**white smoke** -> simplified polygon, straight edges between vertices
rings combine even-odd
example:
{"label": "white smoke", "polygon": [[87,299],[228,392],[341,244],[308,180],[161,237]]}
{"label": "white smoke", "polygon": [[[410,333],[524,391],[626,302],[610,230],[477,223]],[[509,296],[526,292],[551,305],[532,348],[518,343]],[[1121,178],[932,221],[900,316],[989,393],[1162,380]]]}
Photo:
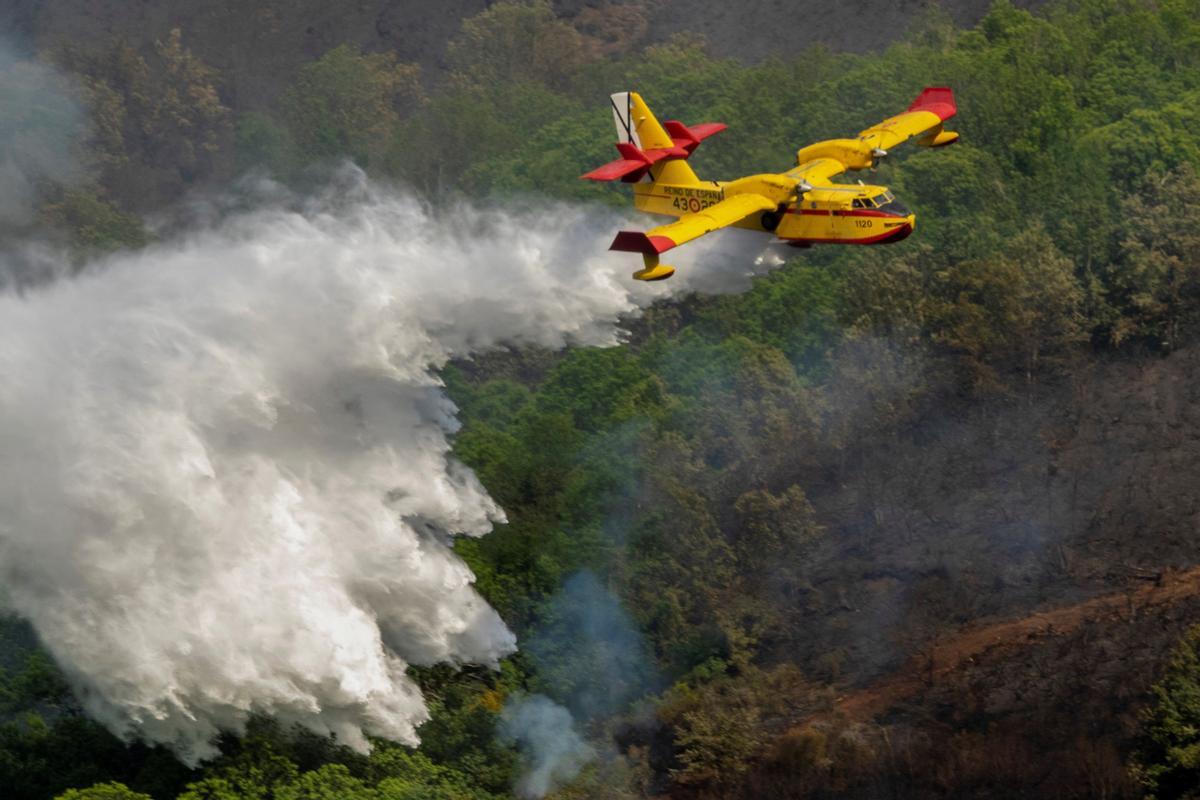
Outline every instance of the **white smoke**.
{"label": "white smoke", "polygon": [[79,180],[84,172],[79,156],[79,143],[88,131],[87,115],[78,97],[79,92],[70,79],[44,63],[20,59],[9,45],[0,40],[0,224],[27,224],[32,221],[37,198],[44,183],[72,184]]}
{"label": "white smoke", "polygon": [[[267,713],[366,749],[365,733],[412,744],[428,711],[405,666],[441,662],[492,664],[515,648],[514,636],[472,587],[473,575],[448,547],[453,536],[483,536],[502,515],[471,472],[451,457],[447,437],[457,425],[435,373],[447,360],[502,346],[614,343],[617,318],[671,288],[689,288],[684,269],[669,287],[648,287],[628,279],[638,257],[605,252],[617,219],[561,204],[511,214],[465,207],[436,215],[411,198],[378,190],[356,175],[352,185],[300,210],[268,209],[245,214],[170,244],[112,257],[75,279],[0,299],[0,580],[7,603],[32,623],[75,687],[88,712],[120,735],[166,744],[190,762],[209,757],[219,730],[240,731],[252,713]],[[712,266],[690,286],[723,280]]]}
{"label": "white smoke", "polygon": [[501,734],[521,751],[526,767],[514,788],[519,798],[542,798],[551,790],[575,777],[584,766],[595,757],[595,751],[577,731],[574,718],[569,710],[541,694],[513,696],[501,713]]}

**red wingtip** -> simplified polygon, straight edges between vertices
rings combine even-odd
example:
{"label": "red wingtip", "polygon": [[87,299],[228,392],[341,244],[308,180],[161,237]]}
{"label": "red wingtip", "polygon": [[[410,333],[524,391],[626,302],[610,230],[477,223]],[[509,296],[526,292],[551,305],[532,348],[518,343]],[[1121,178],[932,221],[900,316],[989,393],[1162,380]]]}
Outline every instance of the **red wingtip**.
{"label": "red wingtip", "polygon": [[950,87],[926,87],[909,107],[907,111],[928,111],[935,114],[943,121],[953,117],[957,112],[957,107],[953,92]]}

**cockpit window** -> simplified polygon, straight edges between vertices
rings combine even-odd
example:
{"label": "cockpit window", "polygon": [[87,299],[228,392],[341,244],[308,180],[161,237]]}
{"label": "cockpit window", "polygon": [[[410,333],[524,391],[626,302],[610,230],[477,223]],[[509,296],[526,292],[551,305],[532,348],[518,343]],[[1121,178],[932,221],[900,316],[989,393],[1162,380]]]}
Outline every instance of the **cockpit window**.
{"label": "cockpit window", "polygon": [[889,193],[886,192],[873,197],[873,205],[882,206],[893,200]]}
{"label": "cockpit window", "polygon": [[855,198],[852,202],[852,208],[864,208],[862,199]]}

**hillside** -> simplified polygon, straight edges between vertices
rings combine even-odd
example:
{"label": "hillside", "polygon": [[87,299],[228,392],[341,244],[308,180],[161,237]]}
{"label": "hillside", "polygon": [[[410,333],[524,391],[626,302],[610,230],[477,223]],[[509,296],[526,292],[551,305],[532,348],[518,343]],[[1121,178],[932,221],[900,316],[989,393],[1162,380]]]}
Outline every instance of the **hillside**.
{"label": "hillside", "polygon": [[[0,35],[40,50],[120,37],[142,51],[177,27],[185,30],[188,47],[225,77],[224,88],[229,104],[240,110],[270,107],[300,66],[348,42],[370,51],[394,52],[401,61],[421,64],[429,81],[437,82],[447,67],[444,49],[464,20],[490,6],[488,0],[433,2],[426,0],[368,0],[352,3],[298,2],[176,2],[171,0],[131,3],[120,0],[14,0],[0,6]],[[742,4],[672,0],[592,0],[556,0],[554,12],[589,37],[589,45],[601,51],[626,51],[684,32],[700,34],[711,42],[714,54],[755,62],[771,56],[788,56],[818,43],[836,50],[859,51],[878,49],[904,36],[911,22],[929,9],[931,0],[873,1],[851,4],[814,1],[758,0]],[[973,25],[987,11],[987,0],[950,0],[940,5],[958,24]]]}
{"label": "hillside", "polygon": [[[793,725],[747,796],[771,786],[772,770],[789,767],[786,740],[814,730],[831,739],[857,729],[867,738],[865,774],[906,770],[917,776],[906,792],[983,791],[997,774],[1007,774],[1005,796],[1075,796],[1083,785],[1094,795],[1129,791],[1120,754],[1139,736],[1139,712],[1162,657],[1200,614],[1195,482],[1190,470],[1200,439],[1199,400],[1188,377],[1197,369],[1200,353],[1194,346],[1161,361],[1104,361],[1076,372],[1069,382],[1030,387],[1008,400],[975,407],[935,406],[897,440],[855,452],[837,473],[803,476],[819,519],[829,527],[793,612],[806,624],[774,647],[776,659],[800,660],[807,675],[825,675],[838,689],[836,700]],[[899,763],[886,763],[884,739],[897,748]],[[872,779],[860,776],[861,796],[872,797]],[[943,764],[938,753],[955,754]]]}
{"label": "hillside", "polygon": [[[345,7],[52,1],[7,5],[3,23],[44,59],[0,66],[0,98],[48,97],[0,127],[9,172],[25,179],[0,220],[2,368],[22,377],[1,391],[0,578],[23,612],[0,623],[0,780],[20,800],[528,800],[1181,797],[1200,783],[1200,527],[1200,387],[1200,1],[1056,0],[1031,12],[1007,0],[947,5],[954,23],[916,3],[689,5],[681,3],[428,5],[365,1]],[[635,85],[661,117],[730,124],[691,157],[698,175],[720,179],[787,167],[800,144],[851,133],[902,110],[925,85],[954,87],[954,148],[899,147],[863,179],[889,186],[920,220],[912,236],[891,246],[785,248],[721,233],[679,250],[678,275],[656,289],[638,285],[604,248],[628,214],[628,188],[577,179],[614,155],[605,93]]]}

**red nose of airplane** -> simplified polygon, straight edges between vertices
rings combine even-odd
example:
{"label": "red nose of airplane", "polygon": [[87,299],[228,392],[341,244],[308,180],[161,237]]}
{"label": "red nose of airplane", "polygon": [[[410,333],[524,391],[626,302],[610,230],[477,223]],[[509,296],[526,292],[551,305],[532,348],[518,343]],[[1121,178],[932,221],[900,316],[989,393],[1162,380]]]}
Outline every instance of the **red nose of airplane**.
{"label": "red nose of airplane", "polygon": [[905,219],[902,223],[898,224],[894,223],[887,223],[888,226],[892,226],[879,241],[879,243],[893,243],[901,241],[909,236],[913,231],[915,227],[915,216],[910,214],[906,217],[895,215],[898,219]]}

